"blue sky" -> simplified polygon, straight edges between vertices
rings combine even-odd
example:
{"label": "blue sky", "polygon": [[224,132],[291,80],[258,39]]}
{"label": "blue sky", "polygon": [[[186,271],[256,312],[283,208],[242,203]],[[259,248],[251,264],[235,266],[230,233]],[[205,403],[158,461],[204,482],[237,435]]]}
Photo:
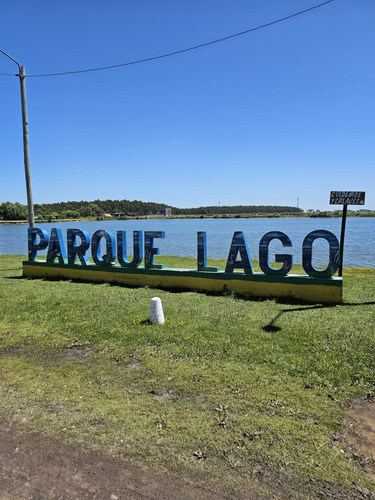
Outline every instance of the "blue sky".
{"label": "blue sky", "polygon": [[[375,2],[371,0],[335,0],[323,7],[266,28],[197,50],[150,62],[104,71],[53,77],[28,77],[26,81],[29,119],[31,169],[34,203],[104,199],[123,199],[161,202],[180,207],[194,207],[204,205],[297,205],[304,209],[335,209],[329,203],[329,191],[334,190],[366,190],[366,208],[375,210],[375,71],[373,62],[375,45]],[[319,0],[147,0],[135,2],[123,0],[54,0],[1,0],[0,5],[0,48],[24,65],[27,75],[72,71],[124,63],[183,49],[256,27],[319,4]],[[0,75],[0,201],[26,202],[22,144],[21,110],[18,77]],[[17,66],[0,53],[0,73],[16,74]]]}

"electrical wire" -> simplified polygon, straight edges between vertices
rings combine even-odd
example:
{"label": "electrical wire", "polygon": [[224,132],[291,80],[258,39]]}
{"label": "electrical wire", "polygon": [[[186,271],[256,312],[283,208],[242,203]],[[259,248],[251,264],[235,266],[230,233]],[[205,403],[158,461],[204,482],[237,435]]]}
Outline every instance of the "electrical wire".
{"label": "electrical wire", "polygon": [[[146,58],[119,64],[107,66],[71,71],[59,72],[55,73],[37,74],[26,75],[27,78],[31,78],[50,77],[68,75],[85,73],[108,70],[154,61],[195,50],[232,39],[259,30],[266,28],[285,21],[332,3],[335,0],[327,0],[327,1],[295,13],[259,26],[252,28],[221,38],[186,48],[163,54]],[[18,75],[0,73],[0,76],[20,76]]]}

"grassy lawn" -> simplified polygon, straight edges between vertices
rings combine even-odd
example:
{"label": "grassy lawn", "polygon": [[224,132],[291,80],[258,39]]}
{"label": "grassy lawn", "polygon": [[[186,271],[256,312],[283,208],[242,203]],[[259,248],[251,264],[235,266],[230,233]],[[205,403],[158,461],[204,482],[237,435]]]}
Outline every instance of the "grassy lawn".
{"label": "grassy lawn", "polygon": [[[0,255],[0,420],[17,422],[21,431],[38,430],[63,440],[82,444],[83,449],[94,449],[151,468],[189,474],[213,488],[220,482],[222,490],[234,495],[237,489],[252,488],[262,491],[257,472],[266,470],[273,474],[284,474],[298,482],[310,478],[346,488],[356,486],[375,491],[375,483],[361,469],[362,458],[350,453],[341,437],[344,430],[345,411],[355,398],[371,399],[375,394],[375,270],[351,269],[344,273],[344,304],[336,306],[281,303],[274,300],[248,301],[232,296],[210,296],[193,292],[173,293],[145,288],[135,289],[108,285],[22,279],[22,257]],[[150,301],[155,295],[161,297],[166,321],[161,327],[148,324]],[[162,256],[167,267],[195,267],[195,260]],[[224,266],[225,262],[208,259],[208,265]]]}

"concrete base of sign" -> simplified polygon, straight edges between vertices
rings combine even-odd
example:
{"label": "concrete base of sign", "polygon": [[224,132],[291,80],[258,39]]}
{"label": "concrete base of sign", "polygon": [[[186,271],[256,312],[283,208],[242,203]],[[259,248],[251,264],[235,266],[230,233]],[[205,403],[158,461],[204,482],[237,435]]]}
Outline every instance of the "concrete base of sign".
{"label": "concrete base of sign", "polygon": [[327,303],[338,304],[342,303],[342,278],[337,277],[327,278],[316,278],[298,275],[278,276],[268,276],[262,273],[247,274],[238,272],[234,273],[198,271],[186,269],[159,269],[129,268],[118,266],[107,267],[94,265],[66,264],[50,264],[43,261],[23,261],[23,276],[30,278],[40,278],[56,280],[61,280],[65,279],[89,282],[104,282],[137,287],[147,286],[159,289],[201,291],[211,293],[234,293],[240,296],[252,298],[279,298],[296,300],[313,303]]}

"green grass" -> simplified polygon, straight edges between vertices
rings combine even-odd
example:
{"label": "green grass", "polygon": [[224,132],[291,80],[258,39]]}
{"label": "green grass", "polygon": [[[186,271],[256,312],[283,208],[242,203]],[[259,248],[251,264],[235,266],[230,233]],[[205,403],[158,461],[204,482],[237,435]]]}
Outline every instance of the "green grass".
{"label": "green grass", "polygon": [[[246,301],[232,296],[210,296],[193,292],[173,293],[145,288],[136,289],[107,285],[22,279],[22,257],[2,255],[0,262],[0,419],[18,421],[20,428],[39,430],[63,440],[84,443],[85,449],[94,449],[150,467],[175,471],[184,471],[215,487],[219,480],[230,493],[245,487],[261,488],[253,471],[261,464],[275,473],[282,472],[301,479],[311,477],[347,487],[353,484],[375,490],[375,484],[356,465],[339,436],[343,431],[345,411],[354,398],[375,395],[375,355],[374,300],[375,270],[351,269],[344,273],[344,304],[338,306],[285,304],[274,300]],[[156,295],[162,299],[166,323],[161,326],[148,325],[151,298]],[[195,260],[162,256],[167,267],[195,267]],[[209,260],[208,265],[224,266],[225,262]]]}

